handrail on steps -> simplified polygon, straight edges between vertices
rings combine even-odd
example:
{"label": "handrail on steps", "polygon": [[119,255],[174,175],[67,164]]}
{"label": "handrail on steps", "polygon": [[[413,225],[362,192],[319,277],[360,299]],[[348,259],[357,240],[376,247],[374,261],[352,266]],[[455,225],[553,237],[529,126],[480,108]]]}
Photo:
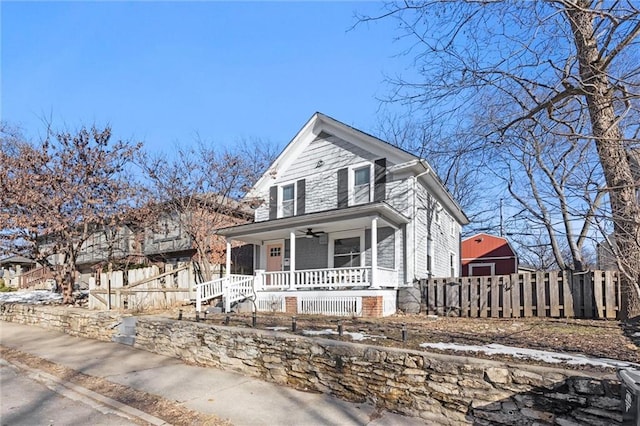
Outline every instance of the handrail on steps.
{"label": "handrail on steps", "polygon": [[231,303],[246,298],[247,294],[247,290],[253,292],[254,277],[249,275],[240,275],[232,274],[232,275],[219,278],[195,285],[196,295],[196,311],[200,312],[202,307],[203,302],[222,296],[225,303],[225,312],[230,312]]}

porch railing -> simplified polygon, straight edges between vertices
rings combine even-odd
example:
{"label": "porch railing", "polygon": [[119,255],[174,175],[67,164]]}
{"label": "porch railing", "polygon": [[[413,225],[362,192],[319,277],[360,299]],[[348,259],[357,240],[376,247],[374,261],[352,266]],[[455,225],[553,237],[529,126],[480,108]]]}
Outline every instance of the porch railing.
{"label": "porch railing", "polygon": [[223,277],[224,278],[219,278],[206,282],[195,285],[196,295],[196,311],[200,312],[202,303],[209,300],[219,297],[223,295],[223,291],[227,278]]}
{"label": "porch railing", "polygon": [[[362,287],[369,287],[372,283],[371,279],[372,271],[372,267],[349,267],[345,268],[335,268],[313,269],[294,271],[293,274],[289,271],[282,271],[260,272],[256,271],[256,275],[261,275],[262,279],[259,280],[265,290],[300,289],[323,288],[335,289],[339,288]],[[376,287],[394,288],[398,286],[398,271],[388,268],[377,267]],[[292,274],[294,280],[293,285],[291,282]]]}
{"label": "porch railing", "polygon": [[244,300],[254,294],[254,276],[242,275],[231,275],[231,280],[229,284],[225,289],[224,299],[225,307],[225,312],[230,312],[231,304],[238,301]]}
{"label": "porch railing", "polygon": [[233,274],[228,277],[219,278],[203,283],[195,285],[196,293],[196,310],[201,312],[202,303],[209,300],[219,297],[224,296],[225,306],[226,312],[229,312],[231,303],[246,298],[249,294],[253,292],[253,285],[254,277],[249,275],[239,275]]}
{"label": "porch railing", "polygon": [[299,289],[306,288],[329,287],[338,288],[342,287],[369,286],[371,282],[371,267],[350,267],[346,268],[320,269],[295,271],[295,288]]}
{"label": "porch railing", "polygon": [[[222,296],[224,302],[225,312],[229,312],[232,304],[252,296],[256,291],[267,290],[285,290],[332,289],[365,288],[372,287],[372,267],[349,267],[345,268],[313,269],[290,272],[286,271],[267,272],[258,270],[255,276],[233,274],[228,277],[218,278],[195,286],[196,294],[196,311],[201,312],[202,303]],[[398,288],[398,274],[396,270],[379,267],[376,271],[376,282],[375,288]],[[293,276],[293,286],[290,280]]]}
{"label": "porch railing", "polygon": [[[54,277],[54,272],[50,268],[46,267],[38,267],[22,274],[20,280],[21,280],[20,287],[25,288],[35,287],[41,284]],[[62,269],[62,267],[58,265],[53,268],[58,271]]]}
{"label": "porch railing", "polygon": [[399,283],[398,275],[398,271],[394,269],[382,267],[377,267],[378,273],[376,278],[379,286],[389,288],[397,288]]}

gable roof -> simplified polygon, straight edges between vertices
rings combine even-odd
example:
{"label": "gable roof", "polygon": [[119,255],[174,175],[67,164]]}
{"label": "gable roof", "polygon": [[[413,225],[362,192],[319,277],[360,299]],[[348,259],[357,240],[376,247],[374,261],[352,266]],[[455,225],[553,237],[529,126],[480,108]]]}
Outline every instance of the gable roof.
{"label": "gable roof", "polygon": [[412,170],[441,203],[456,219],[460,224],[468,224],[469,220],[458,204],[444,186],[427,161],[389,143],[319,112],[315,112],[312,116],[298,132],[247,194],[245,198],[253,198],[262,193],[266,193],[273,179],[286,171],[306,148],[322,133],[332,135],[349,142],[363,149],[386,158],[396,166],[389,170],[396,171],[402,169]]}
{"label": "gable roof", "polygon": [[482,258],[488,254],[496,255],[496,250],[498,250],[501,256],[505,255],[517,257],[517,253],[513,248],[508,239],[500,236],[483,233],[479,233],[470,237],[463,239],[461,243],[461,257],[464,259]]}
{"label": "gable roof", "polygon": [[33,260],[20,255],[13,255],[8,257],[7,257],[0,260],[0,266],[15,264],[35,264],[37,263]]}

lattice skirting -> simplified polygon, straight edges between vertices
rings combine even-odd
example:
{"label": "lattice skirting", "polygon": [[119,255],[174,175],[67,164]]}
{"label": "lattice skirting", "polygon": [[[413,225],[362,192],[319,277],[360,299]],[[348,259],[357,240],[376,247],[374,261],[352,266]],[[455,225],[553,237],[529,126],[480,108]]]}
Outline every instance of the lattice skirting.
{"label": "lattice skirting", "polygon": [[256,302],[257,309],[261,312],[282,312],[298,314],[363,317],[379,317],[392,315],[396,312],[397,300],[397,290],[365,290],[333,291],[300,291],[258,292]]}

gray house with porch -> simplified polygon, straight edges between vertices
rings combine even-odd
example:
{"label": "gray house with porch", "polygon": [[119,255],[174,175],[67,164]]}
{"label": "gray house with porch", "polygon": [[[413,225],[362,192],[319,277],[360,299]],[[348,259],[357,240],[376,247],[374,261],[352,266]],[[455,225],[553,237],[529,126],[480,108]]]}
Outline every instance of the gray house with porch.
{"label": "gray house with porch", "polygon": [[297,134],[245,197],[255,207],[255,222],[223,229],[218,232],[226,237],[228,250],[235,241],[255,244],[254,276],[229,275],[218,282],[201,285],[199,302],[222,293],[227,310],[235,300],[253,296],[259,310],[285,311],[295,313],[371,316],[389,315],[396,312],[396,295],[399,287],[413,285],[414,280],[431,276],[457,276],[460,272],[460,230],[469,220],[426,161],[381,140],[320,113],[315,113]]}

